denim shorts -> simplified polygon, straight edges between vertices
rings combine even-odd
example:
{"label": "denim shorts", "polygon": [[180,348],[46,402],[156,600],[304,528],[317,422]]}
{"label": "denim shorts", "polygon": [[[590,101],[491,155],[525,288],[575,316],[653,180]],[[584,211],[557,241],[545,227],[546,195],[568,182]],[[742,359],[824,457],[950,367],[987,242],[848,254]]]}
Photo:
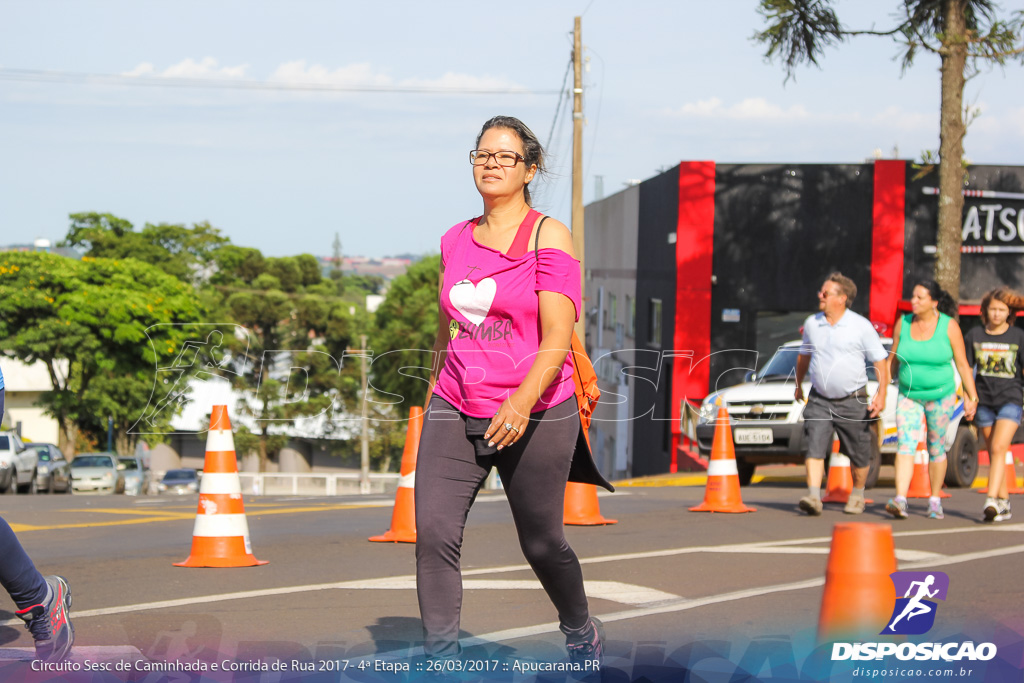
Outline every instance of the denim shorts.
{"label": "denim shorts", "polygon": [[988,406],[978,405],[974,420],[974,424],[978,427],[988,427],[994,424],[998,420],[1007,420],[1012,421],[1019,425],[1021,423],[1024,410],[1020,404],[1012,403],[1007,403],[1000,406]]}

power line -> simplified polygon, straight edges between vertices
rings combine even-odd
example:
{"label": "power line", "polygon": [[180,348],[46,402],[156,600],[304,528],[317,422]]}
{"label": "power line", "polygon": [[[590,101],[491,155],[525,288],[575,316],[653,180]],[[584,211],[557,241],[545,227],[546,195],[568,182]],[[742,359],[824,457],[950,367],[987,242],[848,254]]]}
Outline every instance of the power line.
{"label": "power line", "polygon": [[566,70],[563,79],[562,85],[559,91],[559,97],[551,128],[545,147],[549,149],[561,109],[562,103],[565,95],[567,91],[566,88],[567,79],[573,64],[572,59],[568,60]]}
{"label": "power line", "polygon": [[193,88],[263,91],[345,92],[450,95],[501,95],[506,94],[525,95],[553,95],[562,93],[555,90],[533,90],[526,88],[470,88],[430,86],[350,85],[307,83],[283,83],[221,79],[163,77],[137,77],[133,76],[57,71],[0,68],[0,80],[30,82],[88,85],[111,85],[116,86]]}

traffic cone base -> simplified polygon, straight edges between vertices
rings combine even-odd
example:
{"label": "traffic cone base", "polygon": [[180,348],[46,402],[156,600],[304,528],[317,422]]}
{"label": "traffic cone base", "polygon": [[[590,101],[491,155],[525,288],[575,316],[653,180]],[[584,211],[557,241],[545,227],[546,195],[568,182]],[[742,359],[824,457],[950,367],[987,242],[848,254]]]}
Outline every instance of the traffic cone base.
{"label": "traffic cone base", "polygon": [[605,518],[600,513],[597,492],[597,487],[593,485],[574,482],[567,482],[565,491],[563,525],[576,525],[591,526],[616,524],[617,520]]}
{"label": "traffic cone base", "polygon": [[[827,480],[827,489],[826,494],[821,500],[825,503],[847,503],[853,490],[852,465],[849,457],[840,453],[836,449],[838,445],[837,443],[830,458]],[[869,504],[875,501],[865,498],[865,503]]]}
{"label": "traffic cone base", "polygon": [[232,433],[226,405],[213,406],[211,414],[211,427],[208,433],[203,475],[200,484],[200,492],[190,556],[183,562],[172,564],[182,567],[243,567],[264,565],[268,562],[256,559],[252,553],[248,527],[242,497]]}
{"label": "traffic cone base", "polygon": [[[400,480],[399,488],[397,490],[391,525],[388,531],[383,534],[368,538],[373,542],[415,543],[417,538],[415,523],[415,506],[414,481],[404,483]],[[408,511],[412,511],[411,516]]]}
{"label": "traffic cone base", "polygon": [[381,535],[371,537],[367,540],[373,542],[392,542],[415,543],[417,539],[415,513],[415,475],[418,451],[423,427],[424,413],[421,407],[415,406],[410,409],[409,419],[401,464],[401,474],[394,504],[391,525],[388,531]]}
{"label": "traffic cone base", "polygon": [[872,523],[840,523],[834,527],[819,618],[818,635],[819,642],[850,639],[868,639],[881,631],[890,615],[895,601],[895,589],[889,576],[897,569],[891,525]]}
{"label": "traffic cone base", "polygon": [[189,558],[183,562],[173,564],[181,567],[203,567],[218,568],[252,566],[265,565],[269,562],[256,559],[252,554],[248,537],[235,536],[237,537],[194,537],[192,550]]}
{"label": "traffic cone base", "polygon": [[[929,498],[931,495],[931,487],[929,469],[929,464],[930,460],[928,452],[924,444],[920,443],[914,457],[914,470],[906,498]],[[940,489],[939,498],[950,498],[950,494]]]}
{"label": "traffic cone base", "polygon": [[689,511],[704,512],[744,513],[756,511],[756,508],[745,506],[741,499],[739,478],[729,417],[726,408],[720,408],[717,417],[711,456],[708,466],[706,487],[704,500],[700,505],[689,508]]}
{"label": "traffic cone base", "polygon": [[[1008,450],[1006,454],[1005,461],[1004,477],[1006,477],[1008,492],[1010,494],[1024,494],[1024,488],[1018,486],[1012,450]],[[987,494],[989,490],[987,486],[979,489],[979,493]]]}

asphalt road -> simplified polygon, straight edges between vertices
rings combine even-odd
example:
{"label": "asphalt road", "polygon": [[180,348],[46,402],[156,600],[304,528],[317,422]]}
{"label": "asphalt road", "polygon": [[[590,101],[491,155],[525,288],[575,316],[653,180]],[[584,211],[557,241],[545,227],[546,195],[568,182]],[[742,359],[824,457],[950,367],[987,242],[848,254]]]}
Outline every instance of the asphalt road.
{"label": "asphalt road", "polygon": [[[245,498],[254,555],[269,565],[234,569],[192,569],[171,566],[188,557],[197,498],[38,495],[0,497],[0,509],[42,572],[66,575],[73,590],[77,658],[234,661],[337,662],[383,668],[407,660],[421,638],[414,580],[414,545],[367,542],[389,527],[392,501],[381,498]],[[686,510],[704,499],[702,486],[628,487],[600,498],[601,512],[619,523],[601,527],[567,527],[567,536],[583,564],[593,614],[605,622],[607,663],[621,675],[604,680],[636,680],[639,669],[679,673],[682,658],[710,669],[709,680],[760,647],[781,649],[764,671],[788,671],[787,656],[797,664],[814,646],[832,529],[836,523],[873,522],[892,527],[900,570],[931,569],[948,573],[951,585],[932,634],[1024,642],[1021,578],[1024,574],[1024,523],[980,523],[981,494],[957,489],[945,502],[946,518],[940,521],[925,518],[926,501],[912,501],[912,518],[895,523],[881,508],[892,489],[868,492],[875,502],[861,517],[846,516],[833,504],[818,518],[803,517],[794,505],[804,491],[798,483],[762,482],[742,489],[744,502],[758,509],[750,514],[706,514]],[[489,661],[555,661],[565,656],[556,614],[523,560],[505,499],[498,493],[484,493],[473,508],[466,531],[463,558],[465,592],[462,621],[466,657]],[[31,647],[32,642],[6,598],[0,601],[0,652]],[[281,674],[233,674],[236,680],[321,680],[289,667]],[[400,680],[392,674],[348,669],[372,680]],[[100,680],[144,680],[146,675],[136,671]],[[0,680],[13,665],[0,660]],[[348,680],[328,670],[322,680]]]}

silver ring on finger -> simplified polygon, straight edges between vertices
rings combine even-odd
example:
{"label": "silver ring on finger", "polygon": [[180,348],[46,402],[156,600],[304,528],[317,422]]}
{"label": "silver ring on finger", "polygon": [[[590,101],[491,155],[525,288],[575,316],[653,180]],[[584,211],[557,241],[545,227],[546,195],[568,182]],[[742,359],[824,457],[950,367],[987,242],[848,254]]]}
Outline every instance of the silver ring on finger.
{"label": "silver ring on finger", "polygon": [[504,424],[504,428],[506,431],[510,431],[514,429],[515,429],[513,425],[511,423],[507,422],[505,423]]}

